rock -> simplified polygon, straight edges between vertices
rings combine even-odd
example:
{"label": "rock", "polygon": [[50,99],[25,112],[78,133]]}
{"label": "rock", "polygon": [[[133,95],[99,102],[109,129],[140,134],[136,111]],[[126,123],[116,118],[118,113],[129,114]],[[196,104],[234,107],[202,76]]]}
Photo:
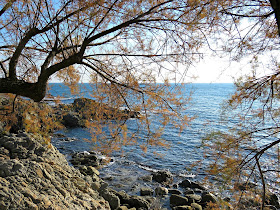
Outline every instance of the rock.
{"label": "rock", "polygon": [[58,152],[58,150],[50,144],[46,144],[45,140],[41,137],[23,133],[0,137],[0,154],[4,154],[0,162],[0,209],[106,209],[110,209],[108,202],[103,199],[92,187],[93,183],[92,179],[81,174],[80,171],[70,166],[67,162],[65,156]]}
{"label": "rock", "polygon": [[185,195],[190,194],[196,194],[193,192],[195,191],[189,188],[187,188],[184,193]]}
{"label": "rock", "polygon": [[168,189],[163,187],[157,187],[155,190],[155,195],[158,196],[163,196],[168,194]]}
{"label": "rock", "polygon": [[162,183],[169,184],[167,183],[172,183],[173,179],[172,174],[168,171],[156,171],[158,172],[154,172],[152,175],[152,179],[157,182]]}
{"label": "rock", "polygon": [[143,196],[152,196],[153,194],[153,189],[149,188],[141,188],[140,191],[140,195]]}
{"label": "rock", "polygon": [[179,186],[184,188],[188,188],[195,189],[205,190],[205,188],[199,184],[191,181],[189,180],[183,180],[180,184],[179,182]]}
{"label": "rock", "polygon": [[209,202],[216,203],[218,202],[218,198],[216,196],[209,192],[205,192],[207,193],[202,193],[201,203],[204,204]]}
{"label": "rock", "polygon": [[178,195],[172,194],[170,197],[170,205],[173,206],[184,206],[189,204],[188,198]]}
{"label": "rock", "polygon": [[145,209],[149,209],[150,205],[151,205],[147,200],[140,196],[130,196],[128,200],[127,201],[127,205],[128,203],[130,207],[135,207],[137,209],[143,208]]}
{"label": "rock", "polygon": [[186,194],[185,197],[187,197],[191,203],[196,203],[201,201],[202,199],[203,198],[199,195],[195,194]]}
{"label": "rock", "polygon": [[174,194],[181,195],[182,193],[180,190],[176,189],[168,189],[168,191],[170,194]]}
{"label": "rock", "polygon": [[140,177],[137,179],[142,180],[146,182],[151,182],[152,180],[152,175],[148,175],[146,176]]}
{"label": "rock", "polygon": [[85,151],[83,152],[76,153],[72,155],[72,159],[69,161],[76,167],[87,166],[98,167],[100,165],[101,159],[97,157],[97,155],[96,154]]}
{"label": "rock", "polygon": [[279,201],[277,195],[273,193],[269,193],[266,197],[266,204],[269,205],[273,206],[278,209],[280,208]]}
{"label": "rock", "polygon": [[193,210],[202,210],[202,206],[196,203],[192,203],[191,206]]}
{"label": "rock", "polygon": [[62,123],[65,127],[73,128],[76,127],[82,127],[81,119],[80,118],[77,114],[71,112],[63,116]]}
{"label": "rock", "polygon": [[91,166],[86,166],[82,165],[84,166],[80,166],[79,169],[80,170],[82,174],[87,175],[95,175],[99,176],[99,174],[100,174],[98,170]]}
{"label": "rock", "polygon": [[104,190],[100,192],[100,193],[104,199],[108,201],[111,208],[111,209],[115,210],[113,209],[118,209],[120,206],[120,199],[115,194],[111,192],[107,189]]}
{"label": "rock", "polygon": [[194,209],[190,206],[184,205],[186,206],[176,206],[173,208],[171,209],[176,210],[192,210]]}
{"label": "rock", "polygon": [[129,205],[130,208],[136,207],[134,208],[138,209],[142,209],[140,208],[148,209],[151,205],[151,203],[147,197],[147,199],[143,197],[134,195],[132,196],[129,195],[123,191],[118,192],[116,191],[112,191],[113,193],[119,197],[121,205]]}
{"label": "rock", "polygon": [[129,210],[127,206],[121,206],[117,209],[120,210]]}

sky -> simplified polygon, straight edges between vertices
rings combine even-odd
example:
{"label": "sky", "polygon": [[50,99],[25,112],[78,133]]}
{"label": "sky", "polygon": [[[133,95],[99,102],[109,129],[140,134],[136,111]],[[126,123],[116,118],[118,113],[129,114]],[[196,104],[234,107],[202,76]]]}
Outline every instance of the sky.
{"label": "sky", "polygon": [[[251,65],[248,59],[245,59],[241,62],[237,62],[231,61],[227,58],[209,57],[205,58],[199,62],[192,65],[187,71],[186,77],[183,82],[188,83],[188,82],[197,83],[232,83],[241,76],[252,74],[251,72],[252,70]],[[271,69],[264,64],[258,68],[258,75],[259,77],[269,73],[267,69]],[[174,76],[167,73],[163,76],[170,79],[174,77]],[[53,76],[49,82],[61,82],[54,77]],[[84,75],[83,79],[83,83],[89,82],[88,77]],[[158,82],[163,82],[163,79],[159,79]],[[181,80],[176,82],[182,82]],[[173,80],[169,82],[174,82]]]}

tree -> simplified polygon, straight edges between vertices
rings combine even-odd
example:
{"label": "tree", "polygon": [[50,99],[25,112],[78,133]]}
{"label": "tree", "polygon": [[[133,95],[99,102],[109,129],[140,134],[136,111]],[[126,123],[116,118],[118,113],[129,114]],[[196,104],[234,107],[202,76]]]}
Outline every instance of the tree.
{"label": "tree", "polygon": [[1,69],[0,92],[5,93],[12,93],[30,98],[36,101],[42,100],[45,95],[47,82],[51,76],[58,72],[61,77],[69,76],[72,82],[77,82],[82,66],[86,72],[90,71],[102,79],[118,85],[141,91],[136,83],[149,81],[150,76],[154,77],[153,73],[149,73],[148,68],[156,68],[152,63],[174,62],[189,63],[196,52],[197,43],[201,42],[195,31],[189,32],[188,28],[195,22],[199,23],[204,18],[195,14],[204,8],[190,5],[183,1],[91,1],[79,0],[57,1],[39,1],[2,1],[3,8],[1,12]]}
{"label": "tree", "polygon": [[[217,56],[229,55],[231,61],[239,61],[243,58],[249,59],[255,68],[259,63],[262,56],[271,57],[275,65],[268,67],[273,70],[271,75],[258,78],[254,72],[238,84],[238,90],[229,103],[232,108],[238,105],[248,105],[247,110],[253,111],[252,104],[259,99],[258,106],[262,108],[258,113],[254,113],[258,120],[253,119],[249,124],[243,123],[236,129],[237,133],[233,135],[229,133],[216,138],[208,145],[221,152],[225,170],[229,166],[241,166],[255,160],[253,170],[257,169],[261,179],[264,180],[260,158],[268,148],[278,145],[278,139],[272,139],[267,147],[254,143],[262,141],[257,139],[252,135],[262,131],[270,131],[269,136],[277,138],[279,127],[276,120],[279,114],[277,105],[279,69],[276,53],[279,49],[280,3],[276,0],[232,0],[228,1],[214,0],[159,0],[155,1],[127,0],[94,1],[78,0],[38,0],[34,1],[24,0],[13,1],[1,0],[3,7],[0,11],[1,19],[0,33],[1,37],[0,46],[1,53],[0,62],[1,71],[0,86],[0,93],[12,93],[30,98],[36,101],[42,100],[45,95],[47,83],[51,76],[57,76],[72,86],[77,83],[83,74],[89,75],[98,88],[99,98],[104,101],[104,91],[107,95],[106,101],[112,101],[116,104],[126,104],[130,109],[131,103],[125,98],[133,92],[143,104],[133,108],[147,110],[147,104],[152,108],[171,110],[182,106],[182,100],[171,94],[165,92],[171,90],[167,82],[160,86],[155,86],[156,78],[160,77],[164,78],[165,72],[176,72],[175,76],[184,76],[184,72],[180,72],[177,65],[183,65],[187,67],[203,56],[205,51]],[[240,156],[236,151],[247,145],[254,158]],[[267,115],[276,124],[267,128],[259,128],[260,122],[265,122]],[[168,119],[170,112],[162,118]],[[243,112],[242,119],[248,120]],[[228,169],[227,174],[233,175]],[[212,167],[221,167],[216,164]]]}
{"label": "tree", "polygon": [[[232,5],[222,10],[226,18],[231,18],[233,25],[230,25],[236,33],[231,33],[231,39],[226,45],[230,44],[231,46],[223,48],[232,54],[231,58],[238,61],[245,57],[251,65],[252,73],[238,79],[235,84],[237,89],[225,106],[223,119],[228,116],[228,130],[214,132],[210,134],[204,139],[203,144],[210,164],[208,170],[210,174],[219,175],[223,180],[227,190],[231,190],[233,194],[237,195],[235,206],[238,209],[248,208],[249,205],[253,208],[258,207],[262,209],[267,205],[275,205],[279,209],[279,204],[273,203],[271,197],[276,196],[269,194],[279,188],[279,95],[279,40],[279,11],[280,1],[231,1]],[[266,59],[265,70],[265,74],[259,75],[258,70],[263,64]],[[262,193],[260,193],[257,187],[261,183],[262,188]]]}

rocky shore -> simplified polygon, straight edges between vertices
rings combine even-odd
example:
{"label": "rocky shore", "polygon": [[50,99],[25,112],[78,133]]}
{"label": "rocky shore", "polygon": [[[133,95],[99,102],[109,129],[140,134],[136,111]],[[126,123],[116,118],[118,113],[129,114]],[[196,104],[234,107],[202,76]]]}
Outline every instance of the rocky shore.
{"label": "rocky shore", "polygon": [[[100,179],[98,169],[103,163],[96,153],[92,152],[73,153],[70,166],[65,157],[47,139],[40,136],[23,132],[19,129],[24,129],[23,124],[16,127],[11,134],[3,130],[0,121],[0,209],[104,209],[126,210],[127,209],[139,210],[152,209],[169,209],[180,210],[191,209],[195,210],[206,209],[232,209],[230,198],[223,198],[214,194],[199,183],[186,179],[179,182],[174,182],[172,174],[167,171],[157,171],[145,177],[139,177],[147,182],[157,183],[155,187],[142,186],[137,193],[132,195],[124,191],[120,191],[112,188],[110,181]],[[53,117],[60,118],[61,122],[67,127],[79,127],[83,126],[83,121],[95,117],[92,112],[88,112],[81,107],[92,106],[93,100],[83,99],[77,99],[73,104],[57,106],[52,109],[54,112],[48,117]],[[130,117],[138,117],[138,113],[125,110],[121,111],[117,110],[113,110],[105,112],[101,115],[106,119],[110,119],[116,117],[111,113],[118,113],[118,117],[125,118]],[[280,209],[278,197],[274,194],[268,194],[266,205],[269,209]],[[253,197],[244,199],[240,204],[243,208],[250,206],[258,207],[260,203],[253,203],[257,200]],[[75,118],[77,123],[70,125],[66,123],[67,115],[69,118],[69,122],[73,123]],[[37,114],[30,112],[28,116],[33,115]],[[77,111],[83,109],[81,112]]]}
{"label": "rocky shore", "polygon": [[[0,139],[0,209],[99,209],[161,209],[156,196],[163,196],[173,192],[170,198],[170,204],[178,209],[182,209],[184,205],[190,205],[184,208],[201,209],[202,207],[198,204],[193,204],[195,196],[189,196],[189,198],[178,195],[178,191],[174,190],[168,190],[161,186],[154,191],[151,189],[141,189],[141,196],[133,195],[129,195],[122,191],[118,192],[110,188],[107,183],[100,179],[98,170],[94,167],[90,165],[80,165],[79,170],[69,165],[64,156],[55,147],[50,144],[45,142],[43,138],[22,132],[17,134],[3,135]],[[97,160],[94,155],[87,154],[87,155],[77,157],[87,162],[86,159],[92,159]],[[153,175],[154,180],[169,178],[163,174]]]}

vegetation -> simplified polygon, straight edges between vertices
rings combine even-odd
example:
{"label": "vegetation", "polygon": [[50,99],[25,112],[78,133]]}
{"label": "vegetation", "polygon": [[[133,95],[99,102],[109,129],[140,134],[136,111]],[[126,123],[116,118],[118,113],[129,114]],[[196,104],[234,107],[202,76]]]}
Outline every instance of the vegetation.
{"label": "vegetation", "polygon": [[[236,110],[239,124],[230,125],[229,133],[212,133],[205,142],[207,152],[215,155],[209,172],[220,175],[230,183],[256,179],[262,181],[263,192],[258,205],[264,208],[268,187],[278,187],[279,167],[279,90],[279,79],[280,65],[277,57],[279,45],[280,23],[280,3],[276,0],[232,0],[228,1],[212,0],[159,0],[155,1],[129,0],[88,1],[84,0],[38,0],[34,1],[24,0],[1,0],[0,21],[0,68],[0,93],[11,93],[26,97],[40,102],[45,96],[48,81],[52,77],[58,77],[75,90],[75,85],[86,77],[94,84],[93,98],[100,102],[116,108],[126,106],[129,110],[144,111],[143,118],[138,122],[143,123],[149,135],[148,143],[156,145],[165,145],[165,141],[154,141],[161,129],[156,133],[150,130],[147,110],[164,110],[161,120],[163,129],[169,122],[181,128],[191,120],[178,114],[188,100],[178,97],[180,91],[170,86],[166,76],[174,75],[171,81],[176,83],[183,82],[186,71],[181,69],[182,65],[186,68],[203,57],[206,53],[217,56],[229,55],[231,61],[241,61],[244,57],[251,65],[252,73],[237,81],[237,91],[228,102],[229,110]],[[116,149],[121,145],[130,143],[134,136],[130,135],[130,140],[125,140],[126,132],[125,120],[119,118],[118,124],[112,123],[112,139],[104,139],[103,145],[110,145],[111,149]],[[88,121],[95,137],[102,131],[100,124],[95,121]],[[265,67],[270,74],[259,77],[258,72],[263,60],[269,60]],[[269,177],[274,186],[269,186],[266,181]],[[160,85],[156,84],[158,78],[165,83]],[[128,99],[133,94],[134,100]],[[272,156],[272,161],[266,161]]]}

